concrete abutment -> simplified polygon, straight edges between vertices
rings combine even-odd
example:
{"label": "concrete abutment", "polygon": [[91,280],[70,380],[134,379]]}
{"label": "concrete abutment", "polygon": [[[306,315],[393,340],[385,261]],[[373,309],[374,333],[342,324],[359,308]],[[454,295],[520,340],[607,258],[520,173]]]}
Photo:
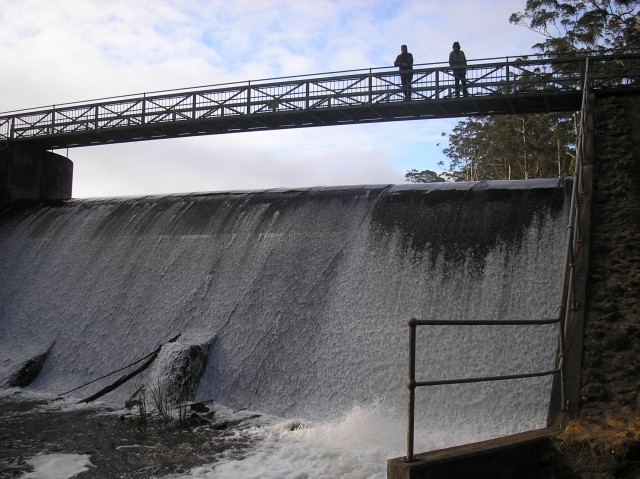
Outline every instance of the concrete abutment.
{"label": "concrete abutment", "polygon": [[36,202],[63,200],[70,199],[72,194],[73,164],[69,159],[63,156],[34,146],[8,145],[0,148],[0,211],[13,204],[20,202]]}

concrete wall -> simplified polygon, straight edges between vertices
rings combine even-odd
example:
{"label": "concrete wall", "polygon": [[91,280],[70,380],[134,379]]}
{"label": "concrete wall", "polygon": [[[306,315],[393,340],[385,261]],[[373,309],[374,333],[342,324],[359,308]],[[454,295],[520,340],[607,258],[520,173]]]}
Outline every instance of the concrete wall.
{"label": "concrete wall", "polygon": [[72,192],[73,164],[68,158],[39,148],[16,145],[10,145],[0,149],[0,210],[17,202],[38,202],[50,200],[61,200],[70,199]]}
{"label": "concrete wall", "polygon": [[389,460],[387,464],[387,479],[519,479],[535,477],[547,477],[543,475],[538,476],[532,473],[538,466],[539,457],[548,453],[552,447],[549,435],[552,431],[548,429],[541,429],[480,442],[467,445],[463,445],[416,455],[414,461],[406,462],[403,457]]}

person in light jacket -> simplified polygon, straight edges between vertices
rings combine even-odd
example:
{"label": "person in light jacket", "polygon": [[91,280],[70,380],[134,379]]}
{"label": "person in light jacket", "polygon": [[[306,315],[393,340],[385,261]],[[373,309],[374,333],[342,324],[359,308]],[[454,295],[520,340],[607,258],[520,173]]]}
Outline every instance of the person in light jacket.
{"label": "person in light jacket", "polygon": [[468,95],[466,77],[466,70],[467,62],[466,57],[460,46],[459,42],[453,42],[453,49],[450,53],[449,58],[449,63],[452,68],[455,81],[455,96],[460,97],[460,86],[462,85],[463,94],[466,98]]}

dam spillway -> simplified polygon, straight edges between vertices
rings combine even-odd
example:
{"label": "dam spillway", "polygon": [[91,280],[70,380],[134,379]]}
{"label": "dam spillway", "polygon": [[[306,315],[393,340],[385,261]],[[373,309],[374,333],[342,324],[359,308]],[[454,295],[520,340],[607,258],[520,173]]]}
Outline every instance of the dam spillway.
{"label": "dam spillway", "polygon": [[[329,421],[356,407],[381,406],[403,424],[406,405],[407,319],[538,319],[554,317],[560,298],[570,200],[570,180],[541,180],[313,188],[143,197],[72,200],[52,204],[6,209],[0,217],[0,383],[31,357],[49,351],[40,374],[26,389],[38,393],[59,394],[131,363],[179,333],[181,345],[206,344],[209,349],[207,364],[196,391],[196,400],[210,399],[234,409],[248,408],[282,417]],[[550,377],[484,384],[443,386],[417,392],[417,447],[437,447],[545,426],[551,383]],[[556,354],[556,328],[548,328],[436,327],[419,329],[417,367],[420,380],[551,370]],[[157,367],[106,396],[110,401],[125,401],[141,383],[157,374]],[[106,378],[77,393],[81,397],[111,382]]]}

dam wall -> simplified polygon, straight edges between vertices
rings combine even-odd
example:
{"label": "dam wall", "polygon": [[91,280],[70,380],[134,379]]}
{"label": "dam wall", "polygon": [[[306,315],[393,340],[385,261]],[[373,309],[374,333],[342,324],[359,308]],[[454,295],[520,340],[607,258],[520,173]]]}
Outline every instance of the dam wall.
{"label": "dam wall", "polygon": [[[246,408],[282,417],[331,418],[355,406],[380,405],[404,425],[406,411],[407,319],[538,319],[555,317],[560,295],[572,181],[553,179],[395,186],[387,185],[293,189],[143,197],[69,200],[47,205],[13,205],[0,215],[0,385],[32,358],[44,357],[41,371],[24,389],[35,393],[60,394],[136,361],[180,333],[175,347],[206,346],[207,361],[193,399],[214,401],[234,409]],[[488,384],[438,386],[418,393],[416,449],[422,450],[545,427],[552,379],[545,377]],[[538,327],[422,327],[418,334],[417,370],[421,380],[552,370],[556,353],[557,325]],[[141,385],[164,377],[159,363],[100,400],[121,405]],[[100,380],[71,394],[81,400],[111,382],[112,378]]]}

